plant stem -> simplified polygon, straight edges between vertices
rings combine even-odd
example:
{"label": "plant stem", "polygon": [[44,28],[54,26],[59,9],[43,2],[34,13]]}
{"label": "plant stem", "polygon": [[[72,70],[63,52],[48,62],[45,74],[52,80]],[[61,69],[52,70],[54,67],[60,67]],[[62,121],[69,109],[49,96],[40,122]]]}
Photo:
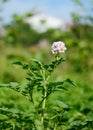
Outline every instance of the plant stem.
{"label": "plant stem", "polygon": [[41,120],[41,124],[44,128],[44,113],[46,102],[46,97],[47,93],[46,90],[46,86],[44,86],[44,94],[43,95],[44,97],[42,105],[42,111]]}
{"label": "plant stem", "polygon": [[54,130],[56,130],[57,126],[57,124],[55,124]]}

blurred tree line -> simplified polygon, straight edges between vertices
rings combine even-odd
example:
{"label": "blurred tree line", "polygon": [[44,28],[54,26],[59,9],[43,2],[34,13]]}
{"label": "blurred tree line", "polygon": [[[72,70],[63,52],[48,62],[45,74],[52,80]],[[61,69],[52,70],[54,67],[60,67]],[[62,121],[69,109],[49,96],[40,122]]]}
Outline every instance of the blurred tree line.
{"label": "blurred tree line", "polygon": [[[76,9],[80,9],[81,13],[80,15],[77,11],[77,13],[73,13],[71,14],[72,18],[73,24],[69,30],[67,31],[63,31],[59,29],[58,30],[49,28],[46,32],[40,33],[35,30],[27,23],[23,20],[27,18],[27,17],[31,17],[35,14],[33,13],[27,13],[22,16],[17,14],[13,15],[12,20],[9,24],[4,25],[5,31],[6,29],[6,34],[4,38],[4,41],[8,44],[15,45],[19,45],[28,46],[33,44],[37,44],[40,40],[45,39],[46,39],[50,42],[54,42],[53,41],[62,39],[65,40],[68,38],[69,39],[73,39],[73,42],[76,41],[78,42],[82,40],[88,42],[89,40],[89,42],[93,41],[92,33],[93,31],[93,18],[92,14],[93,10],[92,8],[92,4],[90,3],[90,9],[88,10],[82,2],[82,0],[73,0],[73,1],[78,8]],[[2,2],[6,2],[8,0],[2,0]],[[82,12],[85,12],[84,15]],[[89,1],[91,2],[93,1]]]}

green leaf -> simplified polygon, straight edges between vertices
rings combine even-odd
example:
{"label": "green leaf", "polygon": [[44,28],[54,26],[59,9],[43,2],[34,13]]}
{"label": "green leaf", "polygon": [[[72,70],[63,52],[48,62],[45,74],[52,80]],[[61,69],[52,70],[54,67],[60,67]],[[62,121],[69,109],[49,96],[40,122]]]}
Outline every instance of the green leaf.
{"label": "green leaf", "polygon": [[53,72],[56,67],[66,59],[60,58],[58,59],[57,59],[53,61],[51,61],[53,62],[48,65],[44,65],[44,68],[49,71],[49,73]]}
{"label": "green leaf", "polygon": [[57,99],[56,101],[56,105],[63,108],[68,108],[69,107],[64,101],[60,100]]}
{"label": "green leaf", "polygon": [[67,91],[68,89],[63,86],[64,81],[59,81],[61,82],[51,82],[48,84],[47,85],[48,89],[47,87],[47,99],[49,95],[54,92],[58,91],[62,91],[63,90]]}
{"label": "green leaf", "polygon": [[43,64],[39,61],[35,59],[33,59],[31,60],[37,64],[39,68],[44,69]]}
{"label": "green leaf", "polygon": [[47,85],[51,87],[54,86],[62,85],[64,82],[63,81],[60,81],[56,82],[51,82]]}
{"label": "green leaf", "polygon": [[41,123],[40,121],[36,119],[35,121],[35,125],[37,129],[38,130],[42,130]]}
{"label": "green leaf", "polygon": [[63,82],[67,82],[73,85],[73,86],[77,86],[74,82],[73,80],[72,82],[72,80],[68,78],[69,79],[67,79]]}
{"label": "green leaf", "polygon": [[67,90],[67,88],[64,88],[63,85],[64,81],[60,81],[56,82],[50,82],[48,85],[47,83],[48,89],[58,90],[56,89],[60,89],[63,90],[61,89]]}
{"label": "green leaf", "polygon": [[23,64],[22,62],[18,61],[14,62],[13,63],[13,64],[18,65],[23,67],[23,69],[28,69],[29,67],[29,65],[25,63]]}
{"label": "green leaf", "polygon": [[68,89],[62,86],[58,86],[57,89],[54,90],[59,91],[65,90],[66,92]]}
{"label": "green leaf", "polygon": [[9,113],[11,117],[12,115],[10,114],[18,114],[20,112],[16,109],[12,109],[4,108],[0,107],[0,114],[8,115],[9,117]]}
{"label": "green leaf", "polygon": [[23,69],[28,69],[29,67],[29,65],[27,64],[23,64]]}
{"label": "green leaf", "polygon": [[0,87],[5,87],[13,90],[17,92],[18,92],[24,96],[25,96],[29,99],[27,86],[21,86],[16,82],[11,82],[7,84],[1,84]]}
{"label": "green leaf", "polygon": [[12,63],[18,65],[24,66],[23,65],[23,63],[19,61],[15,61],[15,62]]}
{"label": "green leaf", "polygon": [[1,84],[0,87],[4,87],[15,88],[19,85],[17,82],[11,82],[7,84]]}

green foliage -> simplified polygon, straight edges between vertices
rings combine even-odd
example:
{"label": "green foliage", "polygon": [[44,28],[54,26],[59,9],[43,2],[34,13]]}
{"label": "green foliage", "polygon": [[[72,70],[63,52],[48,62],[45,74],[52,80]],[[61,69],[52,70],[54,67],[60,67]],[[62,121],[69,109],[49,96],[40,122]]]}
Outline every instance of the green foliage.
{"label": "green foliage", "polygon": [[[44,33],[40,34],[35,31],[26,24],[23,20],[24,16],[15,15],[12,19],[11,23],[5,27],[7,31],[7,34],[5,38],[0,38],[0,83],[5,83],[0,85],[0,129],[3,130],[13,130],[11,129],[18,130],[25,129],[29,130],[31,129],[36,130],[42,129],[41,122],[41,115],[44,116],[44,125],[45,129],[54,130],[52,129],[63,130],[93,130],[93,86],[92,88],[93,81],[92,76],[93,78],[93,38],[92,34],[93,30],[93,25],[92,27],[93,20],[92,13],[89,13],[89,10],[92,11],[92,3],[89,9],[85,9],[84,5],[82,5],[82,1],[78,0],[73,0],[84,13],[84,15],[86,11],[88,15],[82,16],[83,13],[78,14],[72,13],[72,19],[74,24],[72,25],[70,29],[63,32],[60,30],[49,29]],[[67,61],[60,65],[65,59],[60,58],[60,59],[52,61],[50,64],[41,64],[43,63],[47,63],[51,57],[49,51],[48,53],[46,47],[38,51],[39,48],[37,46],[33,46],[37,49],[34,53],[32,46],[28,48],[28,46],[33,44],[33,43],[37,44],[42,38],[47,39],[51,43],[57,40],[61,40],[65,41],[68,49],[67,54],[66,52]],[[65,77],[69,77],[77,82],[78,87],[70,88],[68,83],[75,85],[71,80]],[[27,62],[29,58],[34,58],[42,60],[42,63],[34,59],[29,62]],[[14,66],[10,65],[12,61],[15,61],[18,60],[20,61],[13,63],[22,67]],[[44,84],[47,88],[47,92],[44,96]],[[48,74],[49,76],[47,82],[44,82],[43,77],[47,78]],[[43,111],[42,106],[45,100],[45,108]],[[24,79],[26,71],[27,73],[27,77],[28,78]],[[59,64],[59,68],[60,69],[55,70]],[[20,47],[14,45],[16,45],[23,45]],[[44,73],[44,77],[40,74]],[[28,13],[27,16],[31,16]],[[26,48],[23,47],[26,46]],[[61,80],[66,79],[67,80]]]}
{"label": "green foliage", "polygon": [[27,16],[24,16],[14,15],[11,24],[7,25],[6,27],[7,33],[5,38],[7,43],[16,46],[14,45],[19,45],[19,44],[24,46],[28,46],[32,44],[36,44],[41,38],[41,34],[40,34],[30,27],[30,25],[23,21],[25,20]]}
{"label": "green foliage", "polygon": [[73,3],[74,1],[77,5],[82,6],[82,1],[80,0],[73,0]]}
{"label": "green foliage", "polygon": [[[51,75],[58,65],[62,63],[64,60],[63,58],[57,57],[58,58],[51,62],[53,63],[51,63],[46,65],[35,59],[32,59],[30,63],[21,63],[20,61],[12,63],[14,64],[22,66],[22,68],[27,70],[27,78],[26,78],[28,82],[27,83],[25,86],[21,86],[17,83],[11,82],[8,84],[1,84],[0,87],[4,87],[12,89],[23,95],[28,101],[32,102],[34,106],[35,112],[32,112],[29,116],[24,113],[24,114],[15,109],[16,110],[12,109],[4,108],[1,107],[0,111],[2,116],[6,115],[6,119],[5,117],[3,121],[2,119],[1,128],[6,128],[6,127],[10,129],[16,129],[23,128],[27,129],[32,128],[30,129],[35,129],[39,130],[47,128],[50,129],[57,129],[60,125],[62,126],[61,120],[65,111],[69,110],[69,106],[63,101],[59,99],[56,99],[56,104],[52,105],[53,106],[49,109],[47,106],[47,100],[51,100],[50,96],[54,93],[64,91],[62,90],[67,91],[67,90],[64,85],[65,82],[67,82],[73,85],[75,84],[69,79],[68,79],[61,81],[53,82],[55,81],[50,82]],[[39,93],[38,102],[37,100],[35,96],[35,95]],[[3,126],[4,123],[6,123],[6,126]],[[20,124],[19,122],[20,119]],[[59,119],[59,123],[58,121]],[[30,125],[29,123],[30,121]],[[26,127],[25,125],[26,123]],[[10,121],[7,121],[8,120]],[[12,123],[13,122],[15,123]]]}

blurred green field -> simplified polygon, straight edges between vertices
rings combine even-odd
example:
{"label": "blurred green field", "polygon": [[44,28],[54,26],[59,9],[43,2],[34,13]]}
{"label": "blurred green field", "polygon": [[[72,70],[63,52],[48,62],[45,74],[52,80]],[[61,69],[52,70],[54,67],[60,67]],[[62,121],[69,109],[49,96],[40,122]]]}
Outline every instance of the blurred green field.
{"label": "blurred green field", "polygon": [[[77,84],[77,87],[72,87],[66,86],[69,90],[65,93],[57,93],[51,96],[51,102],[47,103],[50,104],[52,103],[55,104],[55,99],[59,98],[58,97],[70,105],[71,109],[67,114],[66,112],[63,118],[63,122],[66,122],[66,125],[64,123],[64,127],[62,127],[63,130],[67,129],[65,126],[71,124],[71,129],[76,126],[77,122],[76,123],[76,124],[70,123],[73,121],[77,121],[81,121],[80,126],[87,119],[90,123],[86,125],[88,126],[84,126],[84,130],[88,130],[90,125],[90,130],[92,130],[93,126],[93,85],[92,87],[93,81],[92,79],[93,75],[93,56],[92,49],[93,51],[92,45],[88,45],[91,43],[87,43],[83,41],[74,45],[73,41],[67,40],[63,42],[65,42],[67,47],[67,50],[65,54],[61,54],[63,55],[61,56],[66,58],[66,61],[61,65],[58,68],[54,73],[52,80],[54,80],[59,81],[69,77]],[[32,58],[35,58],[39,60],[44,63],[49,63],[54,59],[54,55],[51,52],[51,45],[47,46],[47,49],[38,47],[37,45],[25,48],[21,46],[14,47],[2,45],[1,43],[0,48],[0,83],[18,82],[20,85],[24,85],[26,82],[26,75],[27,77],[25,70],[23,71],[21,67],[11,64],[15,61],[21,61],[26,63],[28,61]],[[0,88],[0,105],[1,107],[5,107],[11,109],[17,109],[25,114],[28,110],[28,114],[29,113],[34,110],[33,105],[32,105],[22,96],[18,93],[14,91],[7,88]],[[39,95],[37,93],[36,97],[38,101],[38,99]],[[1,120],[4,118],[1,113]],[[85,45],[83,47],[82,43],[83,44]]]}

